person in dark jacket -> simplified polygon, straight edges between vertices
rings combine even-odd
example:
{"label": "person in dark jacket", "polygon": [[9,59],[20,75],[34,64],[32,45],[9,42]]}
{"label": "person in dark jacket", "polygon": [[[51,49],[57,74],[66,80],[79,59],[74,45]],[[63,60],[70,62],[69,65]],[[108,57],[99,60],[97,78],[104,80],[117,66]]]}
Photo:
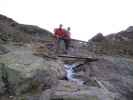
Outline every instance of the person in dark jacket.
{"label": "person in dark jacket", "polygon": [[67,51],[70,45],[71,35],[70,31],[71,29],[69,26],[66,31],[65,29],[64,37],[63,38],[65,43],[65,47]]}

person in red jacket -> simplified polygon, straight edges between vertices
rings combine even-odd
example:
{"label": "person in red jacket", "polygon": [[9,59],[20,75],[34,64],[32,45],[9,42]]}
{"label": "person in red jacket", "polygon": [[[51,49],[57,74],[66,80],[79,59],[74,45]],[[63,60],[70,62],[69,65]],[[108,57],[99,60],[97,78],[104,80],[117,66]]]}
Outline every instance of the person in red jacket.
{"label": "person in red jacket", "polygon": [[64,29],[62,27],[64,26],[61,24],[60,23],[59,28],[54,29],[54,34],[56,38],[62,38],[64,35]]}
{"label": "person in red jacket", "polygon": [[64,26],[61,24],[60,23],[59,28],[55,28],[54,31],[54,35],[56,40],[55,44],[56,48],[55,46],[56,50],[56,52],[57,54],[60,49],[60,44],[62,40],[65,41],[63,39],[65,31],[62,27]]}

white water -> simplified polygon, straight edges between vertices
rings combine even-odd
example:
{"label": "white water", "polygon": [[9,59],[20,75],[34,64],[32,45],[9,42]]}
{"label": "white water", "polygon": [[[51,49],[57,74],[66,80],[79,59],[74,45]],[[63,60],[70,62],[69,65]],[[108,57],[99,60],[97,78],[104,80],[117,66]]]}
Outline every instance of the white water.
{"label": "white water", "polygon": [[64,65],[67,73],[67,77],[69,81],[72,81],[77,83],[78,84],[82,85],[84,81],[83,81],[80,79],[74,77],[74,75],[77,73],[74,73],[73,68],[77,66],[74,64],[66,64]]}

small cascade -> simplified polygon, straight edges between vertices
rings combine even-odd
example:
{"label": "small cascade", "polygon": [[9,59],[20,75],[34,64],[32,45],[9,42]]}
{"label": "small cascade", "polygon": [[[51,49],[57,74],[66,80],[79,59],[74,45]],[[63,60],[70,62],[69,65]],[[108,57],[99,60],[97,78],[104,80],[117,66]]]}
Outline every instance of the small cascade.
{"label": "small cascade", "polygon": [[70,81],[76,82],[77,84],[81,85],[85,82],[80,79],[74,77],[76,73],[74,72],[73,68],[77,67],[76,66],[75,64],[65,64],[64,66],[67,73],[67,79]]}

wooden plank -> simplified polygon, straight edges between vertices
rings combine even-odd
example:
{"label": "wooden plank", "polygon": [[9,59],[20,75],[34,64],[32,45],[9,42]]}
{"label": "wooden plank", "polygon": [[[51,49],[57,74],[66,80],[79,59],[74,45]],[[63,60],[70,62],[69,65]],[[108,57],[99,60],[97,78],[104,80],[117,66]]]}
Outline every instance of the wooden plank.
{"label": "wooden plank", "polygon": [[75,56],[63,55],[59,55],[58,57],[70,58],[81,59],[85,59],[91,61],[97,61],[98,59],[97,58],[87,57],[81,57]]}

